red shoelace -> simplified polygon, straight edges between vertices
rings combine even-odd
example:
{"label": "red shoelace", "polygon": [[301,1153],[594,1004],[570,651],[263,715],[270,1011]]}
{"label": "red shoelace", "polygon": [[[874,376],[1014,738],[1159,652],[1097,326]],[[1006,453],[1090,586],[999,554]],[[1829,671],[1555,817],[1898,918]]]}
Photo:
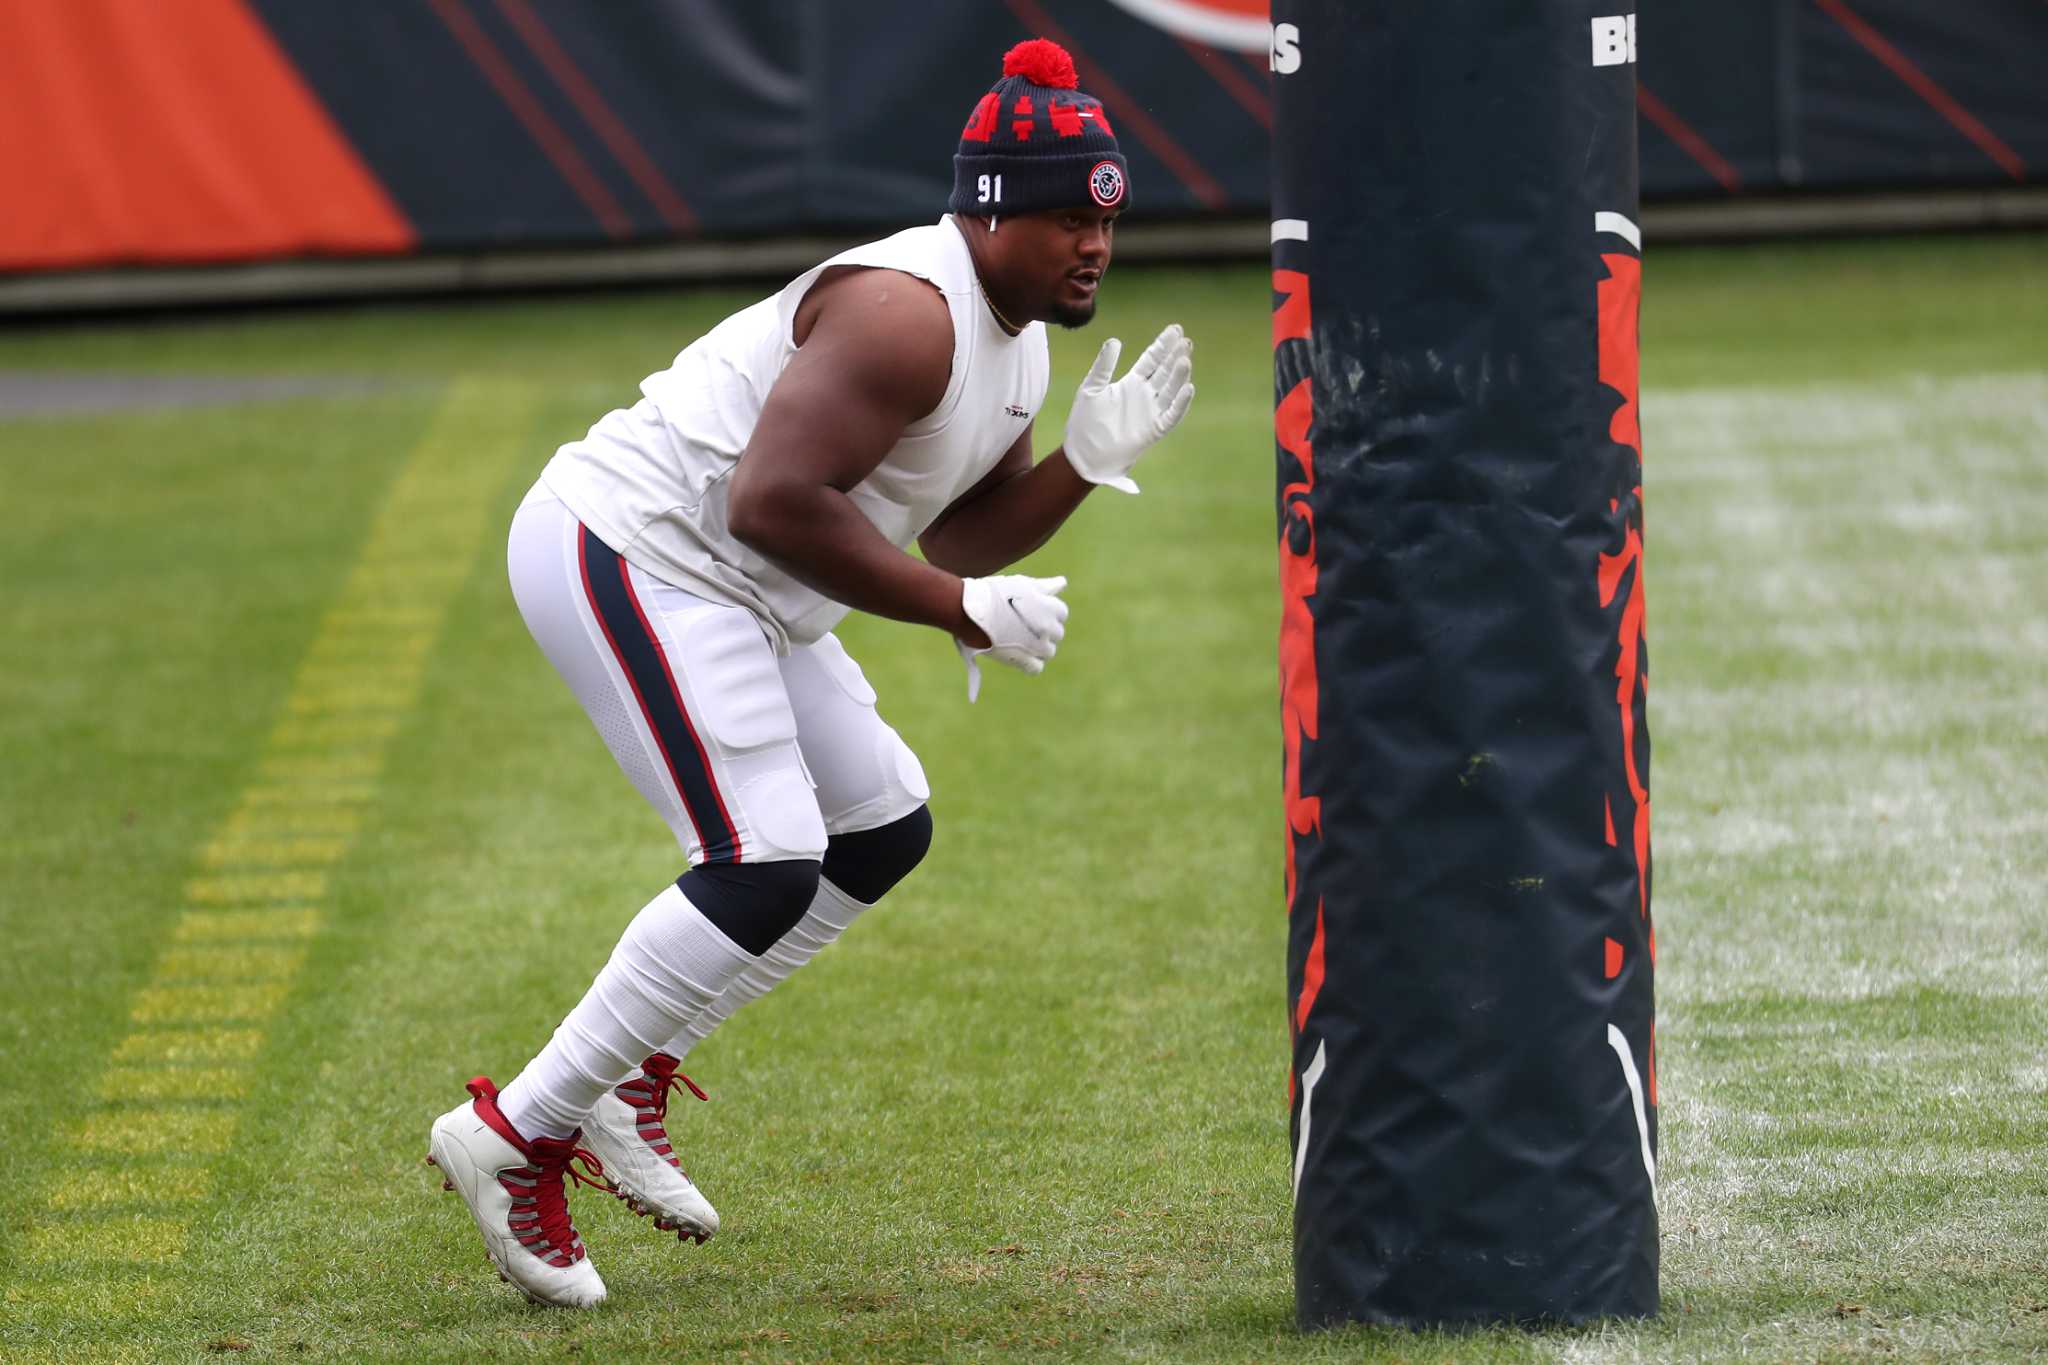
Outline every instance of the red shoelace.
{"label": "red shoelace", "polygon": [[572,1138],[531,1141],[531,1164],[501,1171],[497,1179],[512,1197],[512,1206],[507,1227],[532,1254],[552,1265],[564,1268],[585,1258],[587,1254],[568,1212],[564,1173],[574,1181],[605,1191],[602,1162]]}
{"label": "red shoelace", "polygon": [[708,1101],[708,1095],[687,1076],[678,1071],[679,1059],[657,1052],[642,1064],[643,1076],[616,1086],[615,1093],[636,1110],[636,1132],[640,1138],[678,1170],[682,1169],[664,1130],[669,1094],[685,1088],[701,1101]]}

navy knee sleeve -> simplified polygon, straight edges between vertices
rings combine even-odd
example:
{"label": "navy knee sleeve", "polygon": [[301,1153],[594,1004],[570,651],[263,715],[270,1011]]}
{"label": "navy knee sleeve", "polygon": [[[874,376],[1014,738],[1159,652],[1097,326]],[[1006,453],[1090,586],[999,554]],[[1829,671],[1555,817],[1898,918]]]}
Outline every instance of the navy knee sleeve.
{"label": "navy knee sleeve", "polygon": [[880,828],[830,836],[822,870],[823,877],[853,899],[868,904],[876,903],[923,859],[931,844],[933,825],[928,808],[920,805],[914,812]]}
{"label": "navy knee sleeve", "polygon": [[755,863],[702,864],[678,879],[677,885],[693,905],[738,947],[758,957],[802,919],[815,895],[820,874],[820,862],[813,860],[790,860]]}

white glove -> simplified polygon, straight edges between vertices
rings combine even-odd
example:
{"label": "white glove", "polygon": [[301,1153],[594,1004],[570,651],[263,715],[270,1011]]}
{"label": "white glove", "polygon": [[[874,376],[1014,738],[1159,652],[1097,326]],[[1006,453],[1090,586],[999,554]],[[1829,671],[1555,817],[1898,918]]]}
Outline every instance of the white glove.
{"label": "white glove", "polygon": [[1073,399],[1063,445],[1068,462],[1085,480],[1135,495],[1140,489],[1128,476],[1142,452],[1169,432],[1187,411],[1195,392],[1191,381],[1192,343],[1179,324],[1172,324],[1153,341],[1122,380],[1110,382],[1123,345],[1117,337],[1106,340]]}
{"label": "white glove", "polygon": [[966,615],[989,636],[991,646],[977,649],[956,637],[955,642],[968,671],[968,700],[976,701],[980,683],[979,656],[984,654],[1029,674],[1040,674],[1062,640],[1069,607],[1057,595],[1068,585],[1065,577],[1035,578],[1018,574],[963,579],[963,605]]}

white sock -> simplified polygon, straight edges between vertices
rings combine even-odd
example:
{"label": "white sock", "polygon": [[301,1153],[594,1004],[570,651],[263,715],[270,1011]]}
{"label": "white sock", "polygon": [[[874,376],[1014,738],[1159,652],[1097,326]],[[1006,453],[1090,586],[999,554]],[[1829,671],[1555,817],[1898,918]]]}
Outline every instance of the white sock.
{"label": "white sock", "polygon": [[660,1050],[680,1059],[736,1010],[768,992],[831,943],[870,905],[852,898],[821,877],[816,896],[802,920],[730,982],[719,996],[683,1022],[680,1029]]}
{"label": "white sock", "polygon": [[736,977],[756,962],[697,910],[677,887],[671,884],[635,917],[583,999],[557,1028],[548,1044],[499,1095],[499,1110],[525,1138],[563,1138],[575,1131],[601,1095],[633,1074],[645,1058],[676,1033],[683,1023],[713,1003]]}

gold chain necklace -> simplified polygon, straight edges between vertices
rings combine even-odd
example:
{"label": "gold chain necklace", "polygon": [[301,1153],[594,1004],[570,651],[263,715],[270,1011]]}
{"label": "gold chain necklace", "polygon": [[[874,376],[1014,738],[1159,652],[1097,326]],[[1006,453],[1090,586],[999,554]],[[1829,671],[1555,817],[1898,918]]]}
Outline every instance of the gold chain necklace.
{"label": "gold chain necklace", "polygon": [[1009,333],[1013,335],[1021,334],[1022,328],[1010,321],[996,304],[984,287],[983,292],[984,301],[1001,326]]}

